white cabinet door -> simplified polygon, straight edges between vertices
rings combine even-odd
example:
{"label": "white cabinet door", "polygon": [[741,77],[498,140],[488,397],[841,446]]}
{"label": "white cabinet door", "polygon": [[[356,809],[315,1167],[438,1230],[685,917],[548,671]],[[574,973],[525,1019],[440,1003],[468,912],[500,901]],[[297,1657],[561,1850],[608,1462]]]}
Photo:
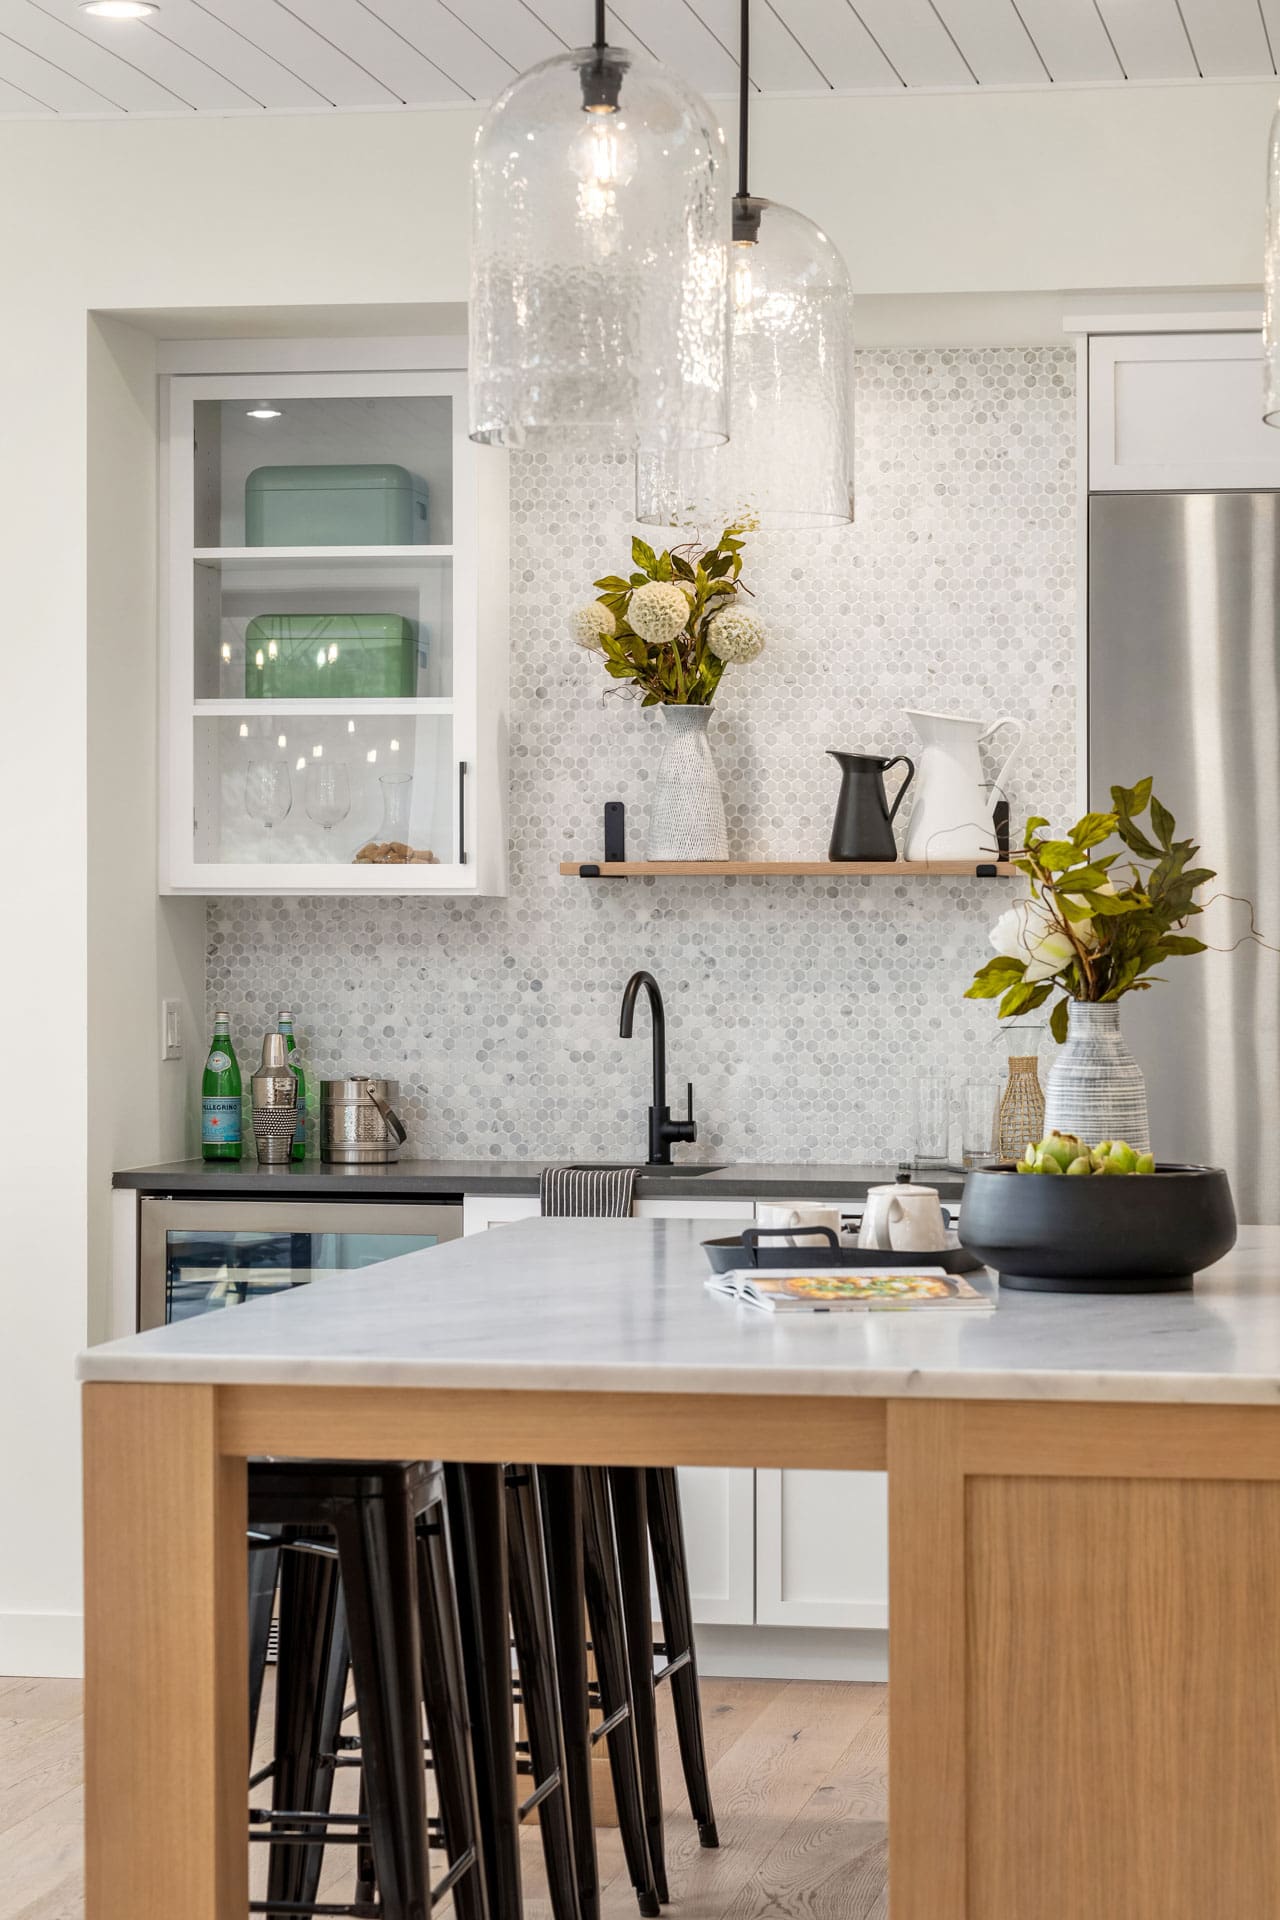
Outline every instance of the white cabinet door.
{"label": "white cabinet door", "polygon": [[754,1471],[744,1468],[683,1467],[678,1473],[694,1623],[750,1625],[754,1619],[755,1557]]}
{"label": "white cabinet door", "polygon": [[511,1195],[465,1194],[463,1202],[463,1237],[508,1222],[540,1217],[540,1203],[537,1196]]}
{"label": "white cabinet door", "polygon": [[1260,333],[1240,333],[1094,336],[1089,348],[1089,480],[1092,490],[1198,490],[1280,487],[1280,432],[1263,423],[1263,353]]}
{"label": "white cabinet door", "polygon": [[[500,894],[506,892],[506,471],[467,440],[465,374],[459,370],[295,372],[260,365],[240,374],[173,374],[167,382],[167,518],[161,820],[161,891],[202,894]],[[340,369],[351,348],[334,343],[331,366]]]}
{"label": "white cabinet door", "polygon": [[887,1481],[884,1473],[761,1469],[756,1474],[756,1620],[759,1624],[809,1627],[884,1628],[888,1621]]}

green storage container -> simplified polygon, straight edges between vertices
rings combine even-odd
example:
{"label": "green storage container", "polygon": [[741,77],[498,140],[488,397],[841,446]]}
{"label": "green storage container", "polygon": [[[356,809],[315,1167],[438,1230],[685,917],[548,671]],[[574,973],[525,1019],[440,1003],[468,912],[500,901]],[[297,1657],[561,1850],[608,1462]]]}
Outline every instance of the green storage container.
{"label": "green storage container", "polygon": [[418,641],[415,622],[400,616],[377,614],[294,614],[254,616],[246,628],[245,697],[271,699],[310,698],[410,698],[417,693]]}
{"label": "green storage container", "polygon": [[246,544],[250,546],[359,546],[427,544],[428,530],[426,482],[397,464],[264,466],[249,473],[245,493]]}

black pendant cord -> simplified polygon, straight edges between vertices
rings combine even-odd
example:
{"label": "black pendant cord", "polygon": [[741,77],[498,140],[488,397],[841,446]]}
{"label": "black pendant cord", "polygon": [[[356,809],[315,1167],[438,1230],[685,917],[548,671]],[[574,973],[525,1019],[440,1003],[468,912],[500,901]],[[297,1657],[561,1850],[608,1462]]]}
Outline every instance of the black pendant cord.
{"label": "black pendant cord", "polygon": [[750,0],[741,0],[740,15],[739,96],[738,149],[739,166],[738,175],[738,198],[748,198],[748,140],[750,74],[749,61],[749,30]]}
{"label": "black pendant cord", "polygon": [[733,205],[732,239],[738,244],[754,244],[759,238],[762,203],[751,198],[748,182],[749,119],[750,109],[750,63],[749,30],[750,0],[740,0],[739,104],[738,143],[738,186]]}
{"label": "black pendant cord", "polygon": [[606,0],[595,0],[595,33],[594,44],[597,52],[602,51],[606,45]]}

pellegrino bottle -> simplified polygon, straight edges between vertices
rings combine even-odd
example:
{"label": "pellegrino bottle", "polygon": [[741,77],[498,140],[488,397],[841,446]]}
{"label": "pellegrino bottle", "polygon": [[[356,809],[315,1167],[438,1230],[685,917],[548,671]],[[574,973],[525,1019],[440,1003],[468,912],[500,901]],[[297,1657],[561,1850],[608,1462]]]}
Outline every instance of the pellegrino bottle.
{"label": "pellegrino bottle", "polygon": [[201,1127],[202,1155],[205,1160],[239,1161],[242,1156],[242,1085],[240,1071],[230,1037],[228,1013],[220,1011],[215,1013],[212,1043],[203,1073]]}
{"label": "pellegrino bottle", "polygon": [[304,1068],[297,1047],[294,1032],[292,1011],[283,1010],[278,1013],[278,1032],[285,1037],[290,1066],[297,1080],[297,1115],[290,1157],[293,1162],[305,1160],[306,1146],[305,1142],[306,1130],[307,1094]]}

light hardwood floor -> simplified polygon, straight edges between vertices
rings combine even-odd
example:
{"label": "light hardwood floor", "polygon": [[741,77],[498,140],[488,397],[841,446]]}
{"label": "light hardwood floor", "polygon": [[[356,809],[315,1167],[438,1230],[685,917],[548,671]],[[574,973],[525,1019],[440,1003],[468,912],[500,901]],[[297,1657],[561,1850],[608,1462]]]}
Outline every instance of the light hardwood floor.
{"label": "light hardwood floor", "polygon": [[[827,1683],[703,1680],[703,1703],[721,1848],[701,1851],[682,1790],[678,1758],[663,1689],[663,1776],[668,1786],[667,1849],[673,1920],[765,1920],[765,1916],[796,1916],[806,1920],[885,1920],[887,1715],[884,1687]],[[0,1920],[83,1920],[80,1685],[66,1680],[0,1680]],[[598,1835],[604,1891],[604,1920],[633,1920],[637,1909],[623,1870],[617,1830],[602,1829]],[[549,1920],[536,1830],[524,1834],[527,1920]],[[337,1897],[347,1875],[337,1858],[322,1887],[322,1897]]]}

